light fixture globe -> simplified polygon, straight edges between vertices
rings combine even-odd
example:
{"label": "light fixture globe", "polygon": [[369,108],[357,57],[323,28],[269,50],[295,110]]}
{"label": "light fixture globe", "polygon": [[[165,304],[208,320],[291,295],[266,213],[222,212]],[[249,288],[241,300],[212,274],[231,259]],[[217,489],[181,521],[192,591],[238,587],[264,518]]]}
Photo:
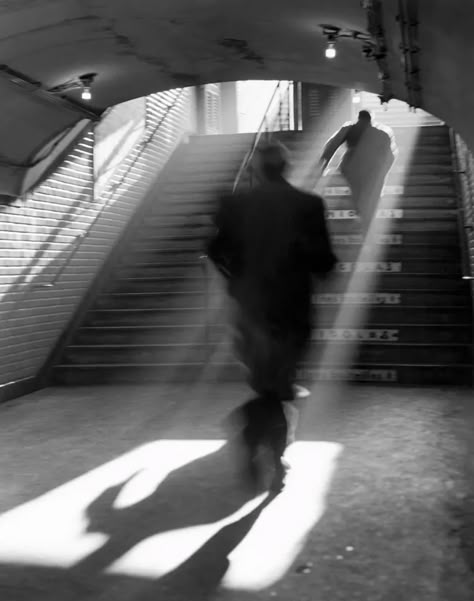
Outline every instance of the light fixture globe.
{"label": "light fixture globe", "polygon": [[333,41],[329,41],[325,51],[325,57],[329,59],[333,59],[335,58],[337,53],[336,51],[335,42]]}

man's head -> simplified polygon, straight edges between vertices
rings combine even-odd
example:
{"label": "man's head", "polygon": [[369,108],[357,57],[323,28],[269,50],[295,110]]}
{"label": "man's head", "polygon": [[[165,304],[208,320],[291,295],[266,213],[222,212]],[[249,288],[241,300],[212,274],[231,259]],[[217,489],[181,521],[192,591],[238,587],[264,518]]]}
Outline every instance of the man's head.
{"label": "man's head", "polygon": [[267,179],[275,179],[282,176],[288,164],[288,153],[286,148],[279,142],[270,142],[257,150],[257,160],[258,168]]}
{"label": "man's head", "polygon": [[371,113],[367,110],[360,110],[358,114],[358,120],[361,122],[369,124],[371,123]]}

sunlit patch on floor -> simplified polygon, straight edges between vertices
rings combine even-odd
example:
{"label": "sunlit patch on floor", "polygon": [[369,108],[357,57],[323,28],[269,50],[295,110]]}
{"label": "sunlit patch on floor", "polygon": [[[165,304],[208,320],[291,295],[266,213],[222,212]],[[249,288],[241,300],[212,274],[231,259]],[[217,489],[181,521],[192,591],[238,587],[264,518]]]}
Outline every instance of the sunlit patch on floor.
{"label": "sunlit patch on floor", "polygon": [[[168,531],[148,538],[137,545],[107,569],[108,573],[136,576],[153,579],[161,577],[176,569],[187,560],[224,527],[241,519],[255,509],[268,494],[264,493],[246,503],[237,511],[224,519],[211,523],[203,524],[186,528]],[[213,499],[211,493],[210,503],[218,503],[218,499]]]}
{"label": "sunlit patch on floor", "polygon": [[[176,527],[177,520],[164,523],[170,528],[153,535],[153,526],[143,531],[137,526],[140,534],[134,542],[101,565],[86,561],[102,550],[111,540],[107,534],[89,532],[88,507],[109,490],[113,490],[112,526],[122,519],[121,509],[132,509],[147,500],[155,504],[154,495],[174,471],[202,458],[213,462],[212,454],[220,451],[227,443],[223,440],[161,440],[141,447],[0,516],[0,561],[5,563],[70,568],[81,566],[111,573],[153,579],[158,579],[177,569],[213,539],[227,526],[231,526],[253,513],[247,529],[229,545],[229,566],[222,583],[225,588],[255,590],[265,588],[283,577],[297,557],[307,536],[324,512],[327,493],[342,448],[340,444],[321,442],[296,442],[288,448],[287,457],[291,467],[284,492],[270,500],[266,492],[254,497],[249,495],[241,502],[237,499],[229,515],[212,522],[198,523],[182,528]],[[200,484],[200,503],[227,508],[225,501],[217,496],[212,482]],[[183,524],[189,523],[196,509],[188,502],[181,508],[182,499],[170,497],[163,506],[176,507],[183,512]],[[99,505],[99,518],[107,520],[109,515],[107,507],[103,516]]]}
{"label": "sunlit patch on floor", "polygon": [[248,535],[230,555],[230,566],[223,580],[223,586],[227,588],[253,590],[258,590],[270,586],[282,578],[295,560],[303,546],[307,536],[324,513],[332,476],[336,468],[336,461],[342,450],[342,446],[335,443],[311,442],[296,442],[288,448],[286,456],[291,465],[284,491],[270,504],[264,510]]}
{"label": "sunlit patch on floor", "polygon": [[89,504],[93,501],[107,488],[130,479],[116,499],[116,506],[122,507],[136,503],[155,490],[170,472],[199,458],[217,451],[226,443],[222,440],[161,440],[140,447],[102,466],[0,516],[0,562],[16,563],[69,568],[103,545],[108,537],[101,533],[87,533],[88,522],[85,511]]}

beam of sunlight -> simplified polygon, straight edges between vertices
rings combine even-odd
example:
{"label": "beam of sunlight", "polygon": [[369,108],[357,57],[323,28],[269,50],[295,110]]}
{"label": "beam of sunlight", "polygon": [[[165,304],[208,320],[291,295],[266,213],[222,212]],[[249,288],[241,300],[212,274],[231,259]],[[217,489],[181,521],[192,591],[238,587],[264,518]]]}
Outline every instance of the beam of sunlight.
{"label": "beam of sunlight", "polygon": [[334,443],[312,442],[296,442],[289,447],[285,455],[292,467],[288,475],[285,489],[263,512],[248,535],[230,555],[230,566],[223,580],[223,587],[233,589],[260,590],[276,583],[289,569],[302,549],[308,535],[324,513],[326,506],[326,498],[336,466],[336,462],[342,451],[342,445]]}
{"label": "beam of sunlight", "polygon": [[161,440],[144,445],[37,498],[5,513],[0,516],[0,561],[4,562],[68,568],[100,547],[108,538],[103,533],[87,533],[88,522],[85,511],[87,507],[109,487],[121,484],[129,479],[117,497],[115,507],[121,508],[134,504],[150,495],[171,472],[199,458],[215,452],[226,443],[221,440],[191,440],[187,441]]}
{"label": "beam of sunlight", "polygon": [[[305,380],[317,383],[322,381],[333,382],[330,386],[324,383],[324,389],[331,396],[344,390],[346,386],[335,381],[356,379],[360,380],[397,381],[397,369],[373,366],[367,369],[355,369],[353,365],[359,341],[370,334],[366,326],[367,316],[371,306],[387,302],[400,305],[403,301],[398,291],[390,291],[390,300],[380,300],[381,295],[376,289],[377,277],[380,272],[403,273],[403,261],[385,261],[384,257],[390,245],[395,247],[404,245],[404,233],[392,233],[392,227],[405,216],[405,209],[398,206],[405,191],[406,177],[410,170],[420,131],[426,121],[425,112],[410,113],[410,125],[395,133],[399,153],[388,177],[376,213],[364,241],[355,211],[350,209],[332,209],[328,211],[329,224],[335,224],[339,219],[351,223],[348,233],[332,235],[335,245],[342,245],[354,251],[354,258],[339,265],[333,281],[338,292],[334,296],[340,306],[330,330],[335,333],[333,340],[328,340],[318,360],[308,364],[300,374]],[[317,163],[325,142],[348,118],[343,97],[337,98],[313,128],[298,133],[299,142],[294,155],[289,175],[290,182],[304,189],[318,191],[324,196],[349,196],[350,191],[347,185],[331,186],[325,178],[318,179]],[[209,294],[215,300],[208,305],[207,320],[209,324],[222,324],[228,322],[230,304],[219,276],[215,276]],[[229,361],[229,338],[224,335],[214,347],[208,363],[209,367]],[[384,126],[384,113],[380,113],[375,121]],[[341,342],[348,331],[358,333]],[[337,162],[341,156],[336,153],[332,162]],[[390,105],[386,114],[390,121]],[[320,335],[315,331],[314,339]],[[325,292],[323,284],[320,292]]]}
{"label": "beam of sunlight", "polygon": [[[160,578],[177,569],[202,548],[224,528],[244,519],[256,509],[255,521],[236,543],[229,555],[229,566],[222,585],[230,589],[260,590],[280,580],[297,557],[309,533],[324,513],[328,491],[342,448],[340,444],[325,442],[297,442],[287,449],[287,458],[292,466],[284,492],[271,500],[266,492],[240,497],[239,489],[235,490],[236,497],[230,505],[216,493],[214,487],[204,482],[197,499],[207,490],[209,497],[195,502],[211,506],[211,512],[200,518],[198,509],[188,502],[180,509],[181,500],[173,496],[163,500],[164,506],[177,508],[178,514],[169,520],[164,516],[164,529],[153,535],[153,508],[155,504],[153,496],[170,473],[196,460],[220,451],[226,444],[226,440],[160,440],[140,447],[0,516],[0,561],[4,563],[67,568],[79,567],[85,562],[93,570],[95,564],[86,561],[103,550],[118,547],[119,553],[109,556],[105,550],[106,561],[97,568],[108,573],[153,579]],[[95,515],[110,534],[88,532],[89,521]],[[214,505],[218,516],[221,507],[230,507],[229,514],[214,521],[208,521]],[[136,540],[125,535],[126,544],[122,548],[123,528],[139,532]],[[100,503],[91,514],[87,512],[91,504],[105,495],[105,508]],[[108,508],[111,501],[114,510],[126,508],[133,513],[116,511],[111,516]],[[184,511],[182,521],[192,526],[178,527],[180,511]],[[144,508],[139,503],[147,500],[153,504],[151,515],[149,505]],[[197,483],[189,481],[190,488]],[[263,506],[264,500],[272,501]]]}
{"label": "beam of sunlight", "polygon": [[[391,230],[396,220],[403,218],[404,210],[399,207],[399,201],[405,190],[406,176],[409,172],[421,126],[414,126],[405,131],[402,139],[397,140],[400,152],[387,179],[392,182],[385,185],[375,217],[372,221],[365,240],[353,261],[339,264],[339,271],[348,273],[347,281],[339,298],[341,303],[331,330],[335,334],[327,342],[318,364],[307,374],[316,380],[313,386],[318,397],[325,395],[329,398],[335,398],[344,391],[345,387],[343,383],[334,382],[330,385],[317,383],[324,380],[350,379],[354,374],[353,365],[358,345],[365,335],[371,331],[366,328],[367,315],[373,300],[377,303],[377,274],[382,273],[401,273],[404,265],[401,261],[384,261],[385,252],[388,244],[403,245],[403,234],[392,235]],[[353,244],[362,243],[362,235],[358,234],[350,236],[339,236],[345,243]],[[347,194],[349,190],[330,187],[322,192]],[[355,214],[348,215],[351,211],[340,211],[348,214],[332,216],[335,218],[350,218],[355,223]],[[395,370],[382,374],[382,368],[380,376],[389,379],[397,378]],[[344,274],[338,273],[335,277],[344,282]],[[357,302],[358,298],[365,298],[368,302]],[[398,302],[401,296],[397,290],[389,293],[398,294]],[[420,115],[420,125],[424,116]]]}
{"label": "beam of sunlight", "polygon": [[[287,449],[286,456],[291,465],[285,488],[260,514],[251,530],[228,557],[230,564],[222,582],[223,587],[231,589],[260,590],[269,586],[281,579],[297,557],[309,533],[324,513],[327,495],[338,457],[343,449],[338,443],[314,442],[296,442]],[[249,514],[260,505],[265,497],[266,492],[247,502],[235,512],[221,520],[166,532],[147,538],[114,563],[107,571],[111,573],[145,577],[152,579],[159,578],[176,569],[187,560],[224,527],[234,523]]]}

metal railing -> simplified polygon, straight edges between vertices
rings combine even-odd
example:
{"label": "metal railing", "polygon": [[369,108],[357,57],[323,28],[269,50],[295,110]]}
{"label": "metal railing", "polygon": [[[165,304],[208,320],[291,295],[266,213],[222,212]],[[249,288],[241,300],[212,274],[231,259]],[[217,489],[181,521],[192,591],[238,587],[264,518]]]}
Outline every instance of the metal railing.
{"label": "metal railing", "polygon": [[63,264],[59,268],[50,282],[44,283],[34,284],[33,288],[47,288],[54,287],[64,271],[69,265],[75,253],[81,242],[84,238],[84,232],[77,235],[71,247],[71,249]]}
{"label": "metal railing", "polygon": [[[151,143],[170,113],[178,104],[186,92],[186,88],[179,88],[174,98],[167,106],[160,119],[157,123],[150,131],[146,131],[142,138],[132,149],[116,168],[117,169],[127,161],[129,161],[127,168],[123,170],[119,179],[108,187],[101,196],[106,198],[100,208],[91,222],[87,230],[80,232],[74,241],[70,252],[64,262],[59,268],[57,272],[49,283],[36,284],[34,288],[45,288],[55,286],[62,274],[70,264],[74,257],[79,247],[81,242],[87,238],[95,225],[102,215],[105,209],[109,207],[112,202],[115,198],[115,195],[127,178],[141,156],[146,147]],[[108,115],[113,109],[113,107],[105,113]],[[134,158],[130,160],[131,153],[134,153]]]}
{"label": "metal railing", "polygon": [[450,128],[450,138],[452,158],[452,164],[454,169],[456,194],[457,200],[458,229],[460,240],[462,268],[462,279],[474,280],[473,271],[473,264],[474,257],[470,257],[470,251],[469,238],[473,235],[474,229],[474,160],[467,146],[457,134]]}
{"label": "metal railing", "polygon": [[241,164],[234,182],[233,189],[234,193],[242,183],[244,175],[248,174],[250,178],[250,185],[252,185],[254,175],[252,165],[253,157],[263,137],[267,143],[271,138],[272,132],[287,130],[291,129],[293,116],[292,111],[293,82],[283,81],[278,81],[263,116],[260,124],[254,136],[252,143]]}

